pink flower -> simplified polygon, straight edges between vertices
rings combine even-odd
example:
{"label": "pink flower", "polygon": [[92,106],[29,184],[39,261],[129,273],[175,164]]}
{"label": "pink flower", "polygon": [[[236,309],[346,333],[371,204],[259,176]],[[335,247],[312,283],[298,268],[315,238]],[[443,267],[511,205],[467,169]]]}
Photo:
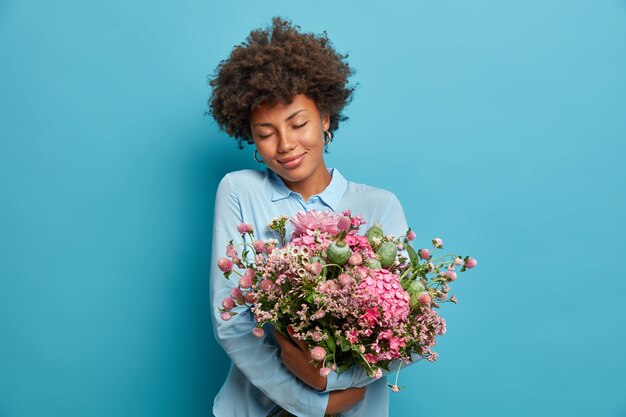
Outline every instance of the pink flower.
{"label": "pink flower", "polygon": [[311,339],[312,337],[313,341],[318,342],[322,340],[322,334],[319,332],[315,332],[311,334]]}
{"label": "pink flower", "polygon": [[232,313],[228,312],[222,312],[221,315],[220,314],[222,320],[226,321],[230,320],[233,316]]}
{"label": "pink flower", "polygon": [[431,297],[429,293],[427,292],[423,292],[423,293],[419,295],[418,299],[420,303],[424,305],[429,306],[431,302]]}
{"label": "pink flower", "polygon": [[323,367],[321,368],[320,369],[320,374],[322,377],[326,377],[330,374],[331,370],[331,369],[327,367]]}
{"label": "pink flower", "polygon": [[294,226],[293,238],[306,234],[307,230],[312,231],[318,230],[323,233],[335,234],[339,233],[338,222],[341,216],[332,212],[328,211],[308,210],[310,211],[301,211],[289,220]]}
{"label": "pink flower", "polygon": [[455,304],[459,303],[458,302],[457,297],[454,295],[452,295],[450,299],[451,302]]}
{"label": "pink flower", "polygon": [[275,247],[273,247],[275,246],[270,244],[265,247],[265,250],[266,254],[270,255],[273,251]]}
{"label": "pink flower", "polygon": [[382,370],[379,368],[378,368],[375,373],[374,378],[376,379],[380,379],[382,376]]}
{"label": "pink flower", "polygon": [[357,266],[363,263],[363,259],[362,255],[358,252],[355,252],[349,259],[349,261],[350,265]]}
{"label": "pink flower", "polygon": [[453,271],[448,270],[441,273],[441,275],[446,277],[451,281],[455,281],[457,278],[457,274]]}
{"label": "pink flower", "polygon": [[324,359],[326,355],[326,351],[323,347],[317,346],[312,349],[310,353],[313,360],[320,361]]}
{"label": "pink flower", "polygon": [[407,241],[411,241],[415,239],[416,235],[410,228],[406,235],[406,237]]}
{"label": "pink flower", "polygon": [[428,249],[424,248],[419,250],[418,249],[418,254],[422,259],[426,260],[430,259],[430,253]]}
{"label": "pink flower", "polygon": [[316,262],[311,263],[309,267],[310,272],[315,276],[317,276],[322,272],[323,268],[321,263],[316,261]]}
{"label": "pink flower", "polygon": [[269,291],[274,285],[273,281],[272,281],[268,279],[263,279],[260,284],[261,290],[265,291]]}
{"label": "pink flower", "polygon": [[[239,281],[239,285],[240,287],[245,289],[247,288],[251,288],[253,283],[252,279],[250,276],[250,274],[244,273],[240,279]],[[251,270],[247,270],[246,272],[249,271]]]}
{"label": "pink flower", "polygon": [[226,258],[220,258],[218,261],[218,268],[222,271],[226,273],[231,271],[233,267],[233,263],[230,259]]}
{"label": "pink flower", "polygon": [[443,248],[443,244],[442,239],[437,237],[438,238],[434,238],[432,241],[433,246],[440,249]]}
{"label": "pink flower", "polygon": [[242,297],[242,293],[240,289],[241,288],[236,287],[232,289],[230,293],[232,299],[238,299]]}
{"label": "pink flower", "polygon": [[342,273],[337,278],[342,287],[345,287],[353,283],[354,283],[354,279],[348,274],[344,273]]}
{"label": "pink flower", "polygon": [[237,256],[237,252],[233,245],[229,244],[227,247],[226,254],[229,258],[232,258]]}
{"label": "pink flower", "polygon": [[391,390],[394,392],[399,392],[400,390],[399,386],[394,384],[394,385],[391,386]]}
{"label": "pink flower", "polygon": [[459,257],[455,258],[453,262],[455,266],[456,265],[463,265],[463,259]]}
{"label": "pink flower", "polygon": [[253,335],[258,338],[262,338],[264,335],[264,331],[262,328],[256,327],[252,330]]}
{"label": "pink flower", "polygon": [[258,298],[255,292],[248,292],[245,296],[245,300],[247,303],[254,304],[257,302]]}
{"label": "pink flower", "polygon": [[346,231],[350,228],[351,224],[351,221],[349,217],[344,216],[340,216],[337,222],[337,227],[339,231],[344,232],[342,231]]}
{"label": "pink flower", "polygon": [[465,267],[468,269],[470,269],[476,266],[477,264],[477,260],[473,258],[468,257],[465,261]]}
{"label": "pink flower", "polygon": [[237,225],[237,229],[240,234],[248,233],[252,233],[253,231],[253,226],[250,224],[241,223]]}
{"label": "pink flower", "polygon": [[259,253],[264,252],[265,246],[264,242],[263,242],[260,240],[255,240],[254,243],[254,247],[256,252]]}
{"label": "pink flower", "polygon": [[232,298],[230,297],[228,297],[223,300],[222,305],[226,310],[229,310],[235,307],[235,304]]}

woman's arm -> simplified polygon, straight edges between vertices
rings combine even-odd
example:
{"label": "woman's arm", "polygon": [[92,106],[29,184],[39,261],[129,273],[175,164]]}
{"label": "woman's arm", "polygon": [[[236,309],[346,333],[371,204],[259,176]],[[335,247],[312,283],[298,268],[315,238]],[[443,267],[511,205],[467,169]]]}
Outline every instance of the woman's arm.
{"label": "woman's arm", "polygon": [[223,178],[218,187],[215,204],[213,234],[211,274],[211,295],[213,326],[215,338],[231,359],[236,367],[243,372],[250,382],[282,408],[293,414],[301,416],[321,417],[325,414],[329,400],[329,394],[317,391],[304,384],[283,366],[278,354],[278,348],[251,334],[256,323],[245,306],[239,306],[234,309],[238,314],[227,321],[220,319],[218,309],[223,299],[229,296],[231,289],[238,285],[238,276],[233,273],[228,281],[217,266],[217,260],[225,254],[226,244],[236,236],[236,226],[243,221],[238,197],[230,183],[228,175]]}

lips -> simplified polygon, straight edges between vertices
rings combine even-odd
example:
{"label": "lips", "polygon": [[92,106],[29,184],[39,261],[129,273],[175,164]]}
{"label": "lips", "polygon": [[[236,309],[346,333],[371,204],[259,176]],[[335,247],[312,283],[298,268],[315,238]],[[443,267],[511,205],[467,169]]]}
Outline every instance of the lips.
{"label": "lips", "polygon": [[302,154],[280,160],[277,160],[283,167],[291,169],[292,168],[297,168],[301,163],[306,153],[302,153]]}

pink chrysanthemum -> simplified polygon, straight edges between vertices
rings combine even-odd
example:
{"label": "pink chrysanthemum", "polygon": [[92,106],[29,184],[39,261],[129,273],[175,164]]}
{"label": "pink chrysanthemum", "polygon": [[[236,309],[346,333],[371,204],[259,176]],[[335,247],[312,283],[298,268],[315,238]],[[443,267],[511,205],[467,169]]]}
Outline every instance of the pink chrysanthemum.
{"label": "pink chrysanthemum", "polygon": [[317,346],[318,347],[314,347],[311,351],[311,358],[317,361],[320,361],[324,359],[326,355],[326,352],[324,348]]}
{"label": "pink chrysanthemum", "polygon": [[341,216],[329,211],[309,210],[311,211],[299,212],[289,220],[294,226],[293,238],[306,234],[307,230],[312,231],[319,230],[324,233],[336,234],[339,233],[338,224]]}

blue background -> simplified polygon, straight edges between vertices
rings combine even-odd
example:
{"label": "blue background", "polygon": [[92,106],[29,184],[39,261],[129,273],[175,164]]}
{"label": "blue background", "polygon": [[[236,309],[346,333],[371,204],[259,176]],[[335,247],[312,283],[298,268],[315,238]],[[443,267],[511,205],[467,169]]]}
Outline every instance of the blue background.
{"label": "blue background", "polygon": [[390,189],[398,195],[421,246],[440,235],[449,251],[476,256],[480,265],[454,283],[461,304],[443,308],[449,329],[438,345],[439,361],[419,363],[402,373],[400,383],[408,388],[391,396],[391,416],[626,416],[624,302],[626,287],[622,265],[625,246],[626,64],[626,0],[482,0],[342,2],[244,1],[4,1],[0,5],[0,417],[207,416],[227,371],[228,358],[214,341],[210,324],[209,275],[213,199],[217,183],[226,171],[257,167],[249,147],[242,151],[205,114],[209,92],[207,76],[253,28],[268,25],[275,14],[289,18],[308,32],[326,31],[339,51],[349,53],[359,87],[347,112],[351,119],[338,129],[327,160],[352,180]]}

